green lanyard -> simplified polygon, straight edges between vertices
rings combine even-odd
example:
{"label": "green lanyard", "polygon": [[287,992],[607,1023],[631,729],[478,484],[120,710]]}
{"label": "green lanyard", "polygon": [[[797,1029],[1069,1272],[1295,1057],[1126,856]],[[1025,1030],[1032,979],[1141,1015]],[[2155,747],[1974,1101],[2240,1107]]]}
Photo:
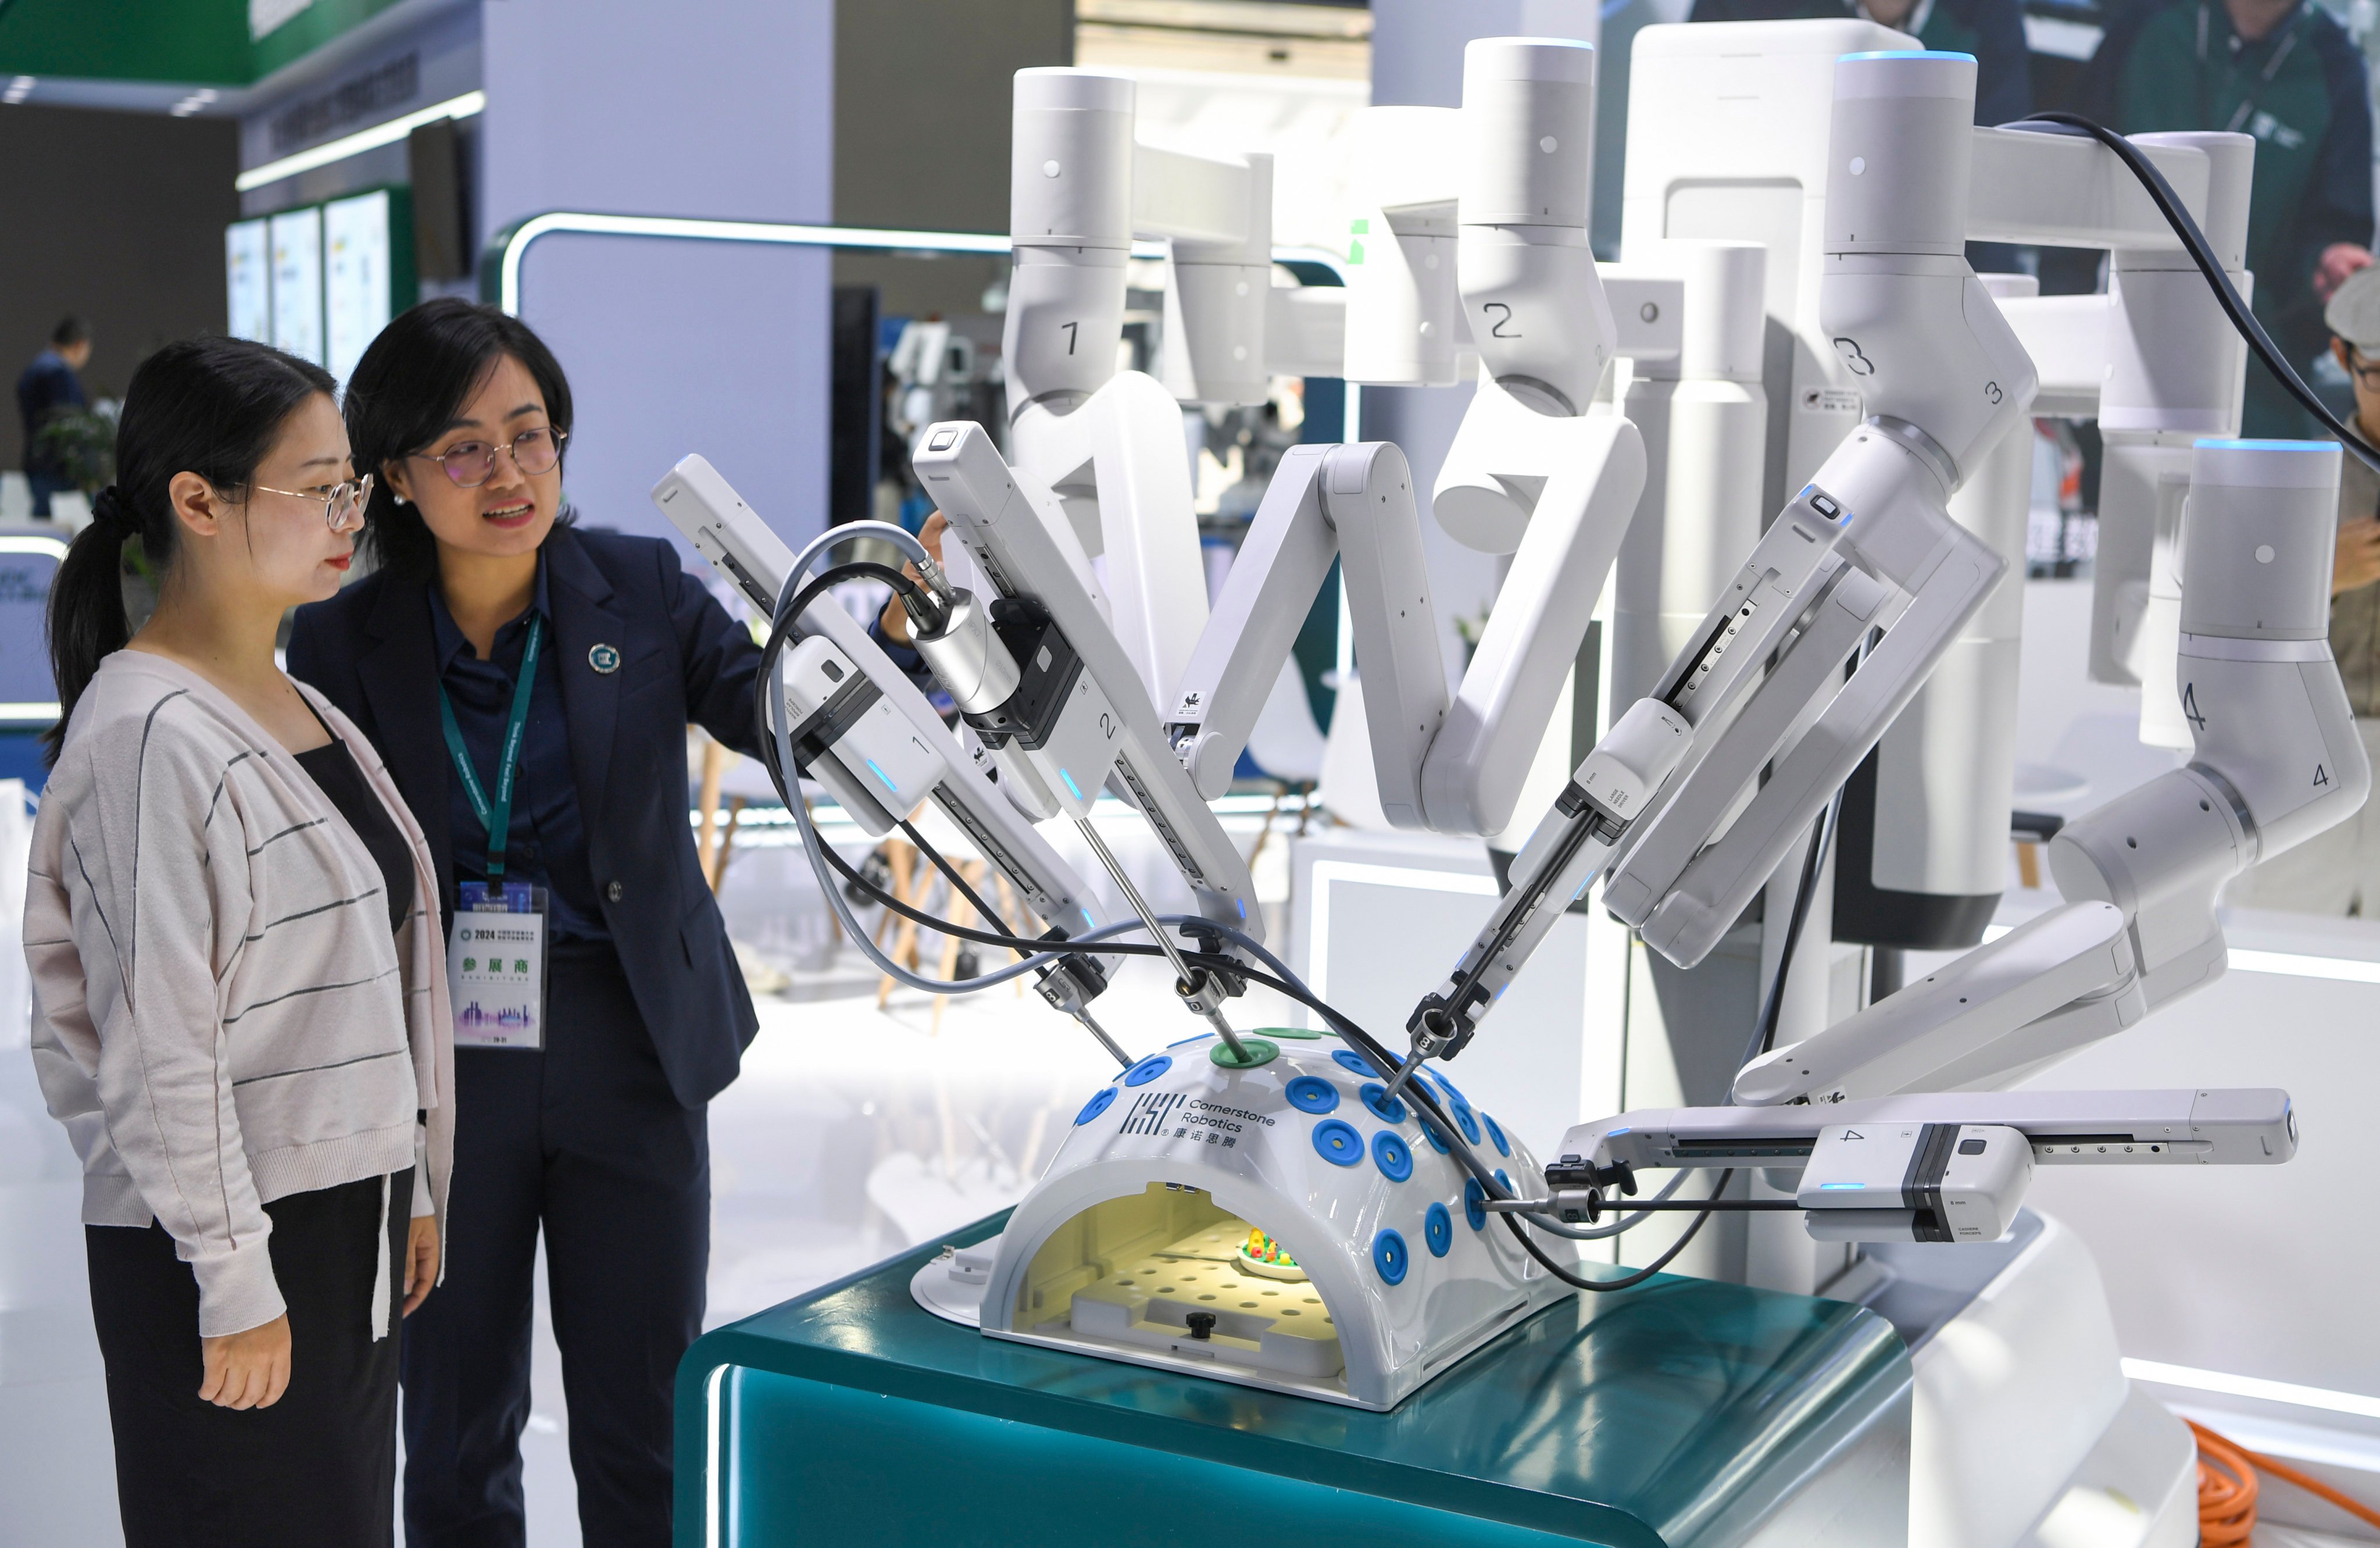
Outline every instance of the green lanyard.
{"label": "green lanyard", "polygon": [[474,811],[488,835],[489,846],[486,873],[491,882],[503,878],[515,779],[531,700],[542,629],[542,615],[533,615],[529,623],[501,757],[495,800],[492,804],[480,783],[459,728],[446,689],[442,680],[439,689],[443,730],[455,769]]}

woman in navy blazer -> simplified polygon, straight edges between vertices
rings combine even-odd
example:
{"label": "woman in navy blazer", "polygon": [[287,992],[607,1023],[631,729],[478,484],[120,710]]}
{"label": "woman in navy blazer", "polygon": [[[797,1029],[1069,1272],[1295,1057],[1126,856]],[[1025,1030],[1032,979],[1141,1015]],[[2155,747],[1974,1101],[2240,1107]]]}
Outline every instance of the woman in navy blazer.
{"label": "woman in navy blazer", "polygon": [[[500,876],[547,889],[549,949],[539,1046],[457,1048],[456,1207],[443,1291],[406,1325],[406,1530],[410,1545],[523,1541],[518,1435],[528,1416],[534,1252],[543,1232],[584,1535],[589,1543],[667,1543],[671,1504],[671,1383],[679,1357],[700,1331],[709,1245],[708,1101],[732,1081],[758,1021],[690,835],[684,733],[690,721],[749,753],[759,650],[664,542],[576,528],[562,505],[562,456],[572,421],[568,384],[556,360],[527,325],[492,309],[445,299],[419,305],[391,323],[356,367],[345,403],[357,466],[378,473],[362,543],[380,567],[333,600],[299,609],[287,652],[290,672],[321,689],[370,736],[423,828],[439,867],[445,918],[454,919],[460,886],[492,877],[490,834],[523,663],[531,673]],[[489,816],[456,769],[470,759]]]}

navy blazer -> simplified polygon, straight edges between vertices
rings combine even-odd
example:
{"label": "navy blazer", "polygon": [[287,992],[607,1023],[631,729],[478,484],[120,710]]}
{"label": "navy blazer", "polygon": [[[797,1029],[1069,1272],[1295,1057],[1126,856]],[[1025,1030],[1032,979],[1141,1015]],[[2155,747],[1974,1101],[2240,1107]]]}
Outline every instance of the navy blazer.
{"label": "navy blazer", "polygon": [[[684,729],[697,722],[726,746],[755,755],[753,698],[760,654],[750,636],[683,567],[675,548],[662,540],[556,526],[543,550],[574,774],[600,905],[633,995],[678,1102],[698,1107],[730,1084],[759,1024],[719,908],[701,874],[690,828]],[[450,918],[456,900],[448,820],[450,765],[441,730],[429,578],[404,579],[383,570],[297,613],[286,655],[290,673],[320,689],[368,735],[423,829],[436,863],[442,908]],[[596,672],[589,655],[600,645],[618,651],[617,669]]]}

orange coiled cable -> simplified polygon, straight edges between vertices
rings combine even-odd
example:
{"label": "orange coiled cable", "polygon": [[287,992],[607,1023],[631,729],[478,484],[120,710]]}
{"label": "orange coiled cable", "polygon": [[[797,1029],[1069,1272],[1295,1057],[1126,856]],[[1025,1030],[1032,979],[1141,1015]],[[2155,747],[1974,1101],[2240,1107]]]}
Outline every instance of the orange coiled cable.
{"label": "orange coiled cable", "polygon": [[2197,1438],[2200,1458],[2198,1466],[2200,1539],[2203,1548],[2240,1548],[2250,1542],[2255,1523],[2260,1469],[2311,1493],[2372,1526],[2380,1527],[2380,1512],[2289,1466],[2240,1446],[2193,1420],[2185,1420]]}

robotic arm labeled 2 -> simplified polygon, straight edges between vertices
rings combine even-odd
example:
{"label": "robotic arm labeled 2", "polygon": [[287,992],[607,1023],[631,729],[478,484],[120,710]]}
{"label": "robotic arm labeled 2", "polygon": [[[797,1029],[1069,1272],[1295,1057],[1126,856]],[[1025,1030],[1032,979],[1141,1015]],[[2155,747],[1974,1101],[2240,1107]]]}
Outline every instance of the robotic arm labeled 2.
{"label": "robotic arm labeled 2", "polygon": [[[1407,1025],[1419,1055],[1456,1054],[1559,914],[1610,862],[1605,904],[1674,962],[1691,967],[1709,952],[1915,691],[2007,568],[2001,556],[1949,518],[1945,506],[1976,460],[2030,404],[2036,380],[2031,361],[1962,257],[1974,60],[1960,54],[1904,53],[1847,56],[1838,63],[1821,306],[1837,351],[1862,381],[1870,415],[1777,518],[1652,697],[1629,708],[1585,762],[1512,866],[1513,885],[1446,983],[1419,1005]],[[1766,765],[1770,773],[1730,825],[1728,819]]]}
{"label": "robotic arm labeled 2", "polygon": [[[1461,298],[1482,353],[1483,383],[1438,483],[1434,513],[1458,542],[1514,557],[1471,666],[1453,694],[1446,687],[1414,491],[1402,454],[1384,444],[1293,447],[1277,472],[1173,700],[1168,733],[1205,795],[1220,795],[1333,556],[1341,556],[1383,810],[1394,824],[1464,835],[1505,828],[1645,481],[1645,454],[1634,426],[1618,414],[1585,414],[1614,344],[1615,326],[1586,238],[1594,51],[1585,44],[1541,39],[1488,39],[1466,45],[1463,106],[1445,126],[1461,131],[1456,241],[1397,230],[1372,241],[1349,321],[1349,374],[1415,370],[1412,352],[1439,347],[1452,322],[1428,302],[1430,272],[1459,253]],[[1387,270],[1403,285],[1362,276]]]}

